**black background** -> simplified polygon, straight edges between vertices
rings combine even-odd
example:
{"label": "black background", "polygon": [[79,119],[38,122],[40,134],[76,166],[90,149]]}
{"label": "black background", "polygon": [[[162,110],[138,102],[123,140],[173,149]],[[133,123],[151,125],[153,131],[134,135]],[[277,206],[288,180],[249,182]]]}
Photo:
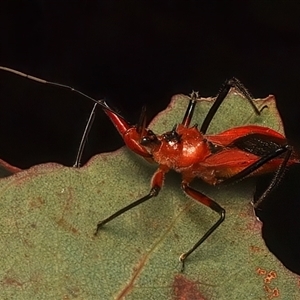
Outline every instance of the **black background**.
{"label": "black background", "polygon": [[[190,93],[192,89],[200,91],[202,96],[216,95],[222,83],[232,76],[239,78],[256,98],[275,93],[288,138],[296,147],[300,144],[299,126],[300,110],[299,100],[300,40],[300,4],[295,1],[274,1],[270,2],[252,1],[144,1],[131,1],[48,1],[9,1],[0,4],[0,64],[38,77],[72,86],[97,99],[105,98],[133,123],[137,120],[141,107],[146,104],[150,118],[166,107],[172,95],[179,93]],[[93,104],[88,100],[68,91],[39,84],[5,72],[0,71],[0,135],[1,141],[0,158],[23,169],[39,163],[53,161],[72,166],[83,129]],[[264,221],[263,233],[268,247],[290,268],[300,274],[300,205],[299,168],[295,167],[290,169],[273,198],[265,203],[261,216]],[[83,159],[85,163],[93,154],[116,149],[122,145],[122,141],[103,113],[99,109]]]}

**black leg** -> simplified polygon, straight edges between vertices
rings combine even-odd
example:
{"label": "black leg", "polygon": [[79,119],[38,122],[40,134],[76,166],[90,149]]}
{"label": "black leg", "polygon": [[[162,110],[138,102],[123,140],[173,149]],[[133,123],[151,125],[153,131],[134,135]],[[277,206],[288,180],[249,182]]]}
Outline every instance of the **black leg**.
{"label": "black leg", "polygon": [[264,156],[251,165],[246,168],[240,172],[218,184],[219,185],[228,185],[236,182],[243,179],[261,167],[266,163],[284,153],[285,153],[283,160],[269,185],[265,191],[254,204],[254,206],[256,209],[259,205],[279,183],[283,176],[288,162],[290,158],[292,151],[292,147],[289,145],[284,145],[279,148],[275,151]]}
{"label": "black leg", "polygon": [[95,103],[91,112],[88,120],[83,133],[79,147],[74,165],[72,166],[75,167],[80,167],[81,165],[81,160],[84,149],[88,136],[89,133],[95,117],[95,111],[98,104],[96,103]]}
{"label": "black leg", "polygon": [[[271,160],[277,157],[286,152],[287,152],[285,156],[289,158],[291,154],[292,150],[290,145],[284,145],[277,149],[277,150],[262,157],[252,164],[240,172],[229,178],[219,183],[218,185],[228,185],[239,181],[243,179],[258,169]],[[287,161],[285,163],[285,159],[284,158],[283,163],[284,161],[286,166]],[[279,170],[281,167],[280,165]]]}
{"label": "black leg", "polygon": [[286,169],[287,164],[290,158],[292,151],[291,147],[290,146],[287,150],[284,158],[283,161],[278,169],[269,185],[262,195],[254,202],[253,203],[254,208],[256,208],[262,203],[264,199],[266,199],[269,194],[277,187],[284,175],[284,173]]}
{"label": "black leg", "polygon": [[102,226],[119,216],[129,210],[137,206],[154,197],[157,196],[160,190],[160,187],[156,186],[154,186],[147,195],[137,200],[125,207],[119,210],[107,218],[99,222],[98,222],[96,230],[94,234],[95,235],[97,235],[98,232]]}
{"label": "black leg", "polygon": [[219,227],[219,225],[224,221],[225,217],[225,210],[217,203],[208,197],[204,195],[200,192],[190,187],[187,182],[183,181],[182,184],[182,188],[186,194],[195,200],[206,206],[210,208],[219,214],[219,219],[214,224],[199,240],[191,249],[181,255],[179,259],[182,263],[182,267],[181,271],[184,271],[185,263],[186,258],[192,253]]}
{"label": "black leg", "polygon": [[247,90],[242,84],[240,81],[235,78],[226,81],[220,91],[213,105],[210,109],[201,126],[200,131],[201,133],[205,134],[215,114],[222,103],[226,97],[232,87],[234,87],[242,93],[250,103],[254,110],[257,115],[260,115],[260,111],[255,105],[251,96]]}
{"label": "black leg", "polygon": [[189,104],[185,113],[183,120],[181,124],[185,126],[185,127],[189,127],[191,121],[193,116],[195,107],[197,103],[198,93],[193,91],[190,96],[190,99]]}
{"label": "black leg", "polygon": [[152,183],[152,187],[149,193],[145,196],[137,200],[123,208],[114,213],[110,216],[102,221],[98,222],[95,234],[96,235],[102,226],[129,210],[133,208],[158,195],[161,188],[163,184],[164,178],[165,173],[169,171],[165,167],[164,169],[158,168],[158,169],[154,174],[151,181]]}
{"label": "black leg", "polygon": [[[290,158],[292,151],[291,145],[284,145],[279,148],[275,151],[271,153],[266,155],[248,167],[232,177],[225,180],[217,185],[227,185],[237,181],[241,180],[255,171],[269,161],[279,156],[285,152],[285,155],[282,162],[268,187],[265,191],[254,204],[255,209],[279,183],[283,176],[287,164]],[[182,182],[182,187],[186,194],[195,200],[209,207],[218,213],[220,216],[216,223],[211,227],[191,249],[185,253],[180,256],[180,260],[182,263],[182,267],[181,271],[185,270],[184,269],[184,265],[186,258],[200,246],[219,226],[223,222],[225,218],[225,210],[213,200],[204,195],[200,192],[191,188],[186,182]]]}

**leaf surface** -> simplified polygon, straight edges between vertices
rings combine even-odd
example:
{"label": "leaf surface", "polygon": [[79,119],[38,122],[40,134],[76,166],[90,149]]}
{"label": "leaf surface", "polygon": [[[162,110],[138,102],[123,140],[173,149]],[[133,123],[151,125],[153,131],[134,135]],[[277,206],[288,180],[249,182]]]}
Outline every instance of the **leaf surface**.
{"label": "leaf surface", "polygon": [[[97,222],[148,193],[151,175],[155,172],[155,166],[148,164],[122,147],[116,152],[98,155],[91,159],[88,164],[79,169],[69,168],[56,164],[39,165],[0,180],[0,212],[1,216],[0,231],[1,242],[0,299],[222,299],[300,299],[299,278],[284,267],[267,249],[261,237],[261,223],[255,218],[251,204],[254,186],[252,182],[246,181],[233,186],[220,189],[196,182],[195,187],[214,199],[227,210],[226,220],[207,241],[187,259],[185,273],[180,273],[181,266],[178,261],[180,254],[188,250],[217,219],[217,214],[185,197],[180,189],[180,174],[168,174],[164,187],[159,196],[129,211],[106,225],[97,236],[93,235]],[[208,131],[214,133],[243,124],[257,124],[270,127],[282,133],[283,128],[272,96],[256,101],[257,107],[268,106],[259,117],[254,114],[250,105],[233,89],[221,108]],[[171,130],[175,123],[181,122],[189,99],[182,95],[176,95],[166,110],[158,115],[149,127],[158,134]],[[197,107],[193,121],[200,124],[212,103],[213,99],[202,99]]]}

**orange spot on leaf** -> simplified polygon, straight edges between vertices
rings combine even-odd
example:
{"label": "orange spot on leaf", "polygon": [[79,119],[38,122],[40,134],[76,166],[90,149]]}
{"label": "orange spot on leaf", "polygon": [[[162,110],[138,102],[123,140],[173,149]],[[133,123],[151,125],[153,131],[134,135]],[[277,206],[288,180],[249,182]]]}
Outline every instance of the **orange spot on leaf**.
{"label": "orange spot on leaf", "polygon": [[279,297],[280,295],[279,289],[276,287],[271,287],[272,280],[277,278],[277,272],[273,270],[272,270],[268,272],[266,270],[259,268],[257,268],[256,271],[259,275],[263,276],[264,288],[267,294],[268,299],[271,299]]}
{"label": "orange spot on leaf", "polygon": [[174,279],[173,286],[174,299],[177,300],[205,300],[205,299],[199,290],[199,282],[192,281],[187,279],[185,276],[181,275],[176,275]]}

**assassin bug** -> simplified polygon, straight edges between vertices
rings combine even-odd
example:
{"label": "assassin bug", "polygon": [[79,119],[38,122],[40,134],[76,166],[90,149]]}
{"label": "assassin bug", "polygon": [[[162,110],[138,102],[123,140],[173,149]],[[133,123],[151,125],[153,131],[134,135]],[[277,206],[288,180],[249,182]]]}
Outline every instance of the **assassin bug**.
{"label": "assassin bug", "polygon": [[226,98],[231,88],[234,88],[243,95],[253,108],[254,112],[258,115],[267,107],[257,108],[249,93],[237,79],[233,78],[225,82],[199,129],[197,125],[190,126],[196,105],[198,101],[198,93],[194,92],[190,95],[190,100],[181,123],[174,126],[172,130],[160,135],[156,134],[146,127],[146,120],[145,109],[143,109],[137,126],[131,126],[122,118],[114,114],[112,110],[104,110],[122,136],[127,147],[147,160],[157,163],[158,167],[151,180],[151,188],[148,194],[116,212],[98,223],[95,235],[106,224],[120,215],[138,205],[158,195],[163,183],[165,174],[171,170],[181,173],[182,179],[181,188],[188,196],[218,213],[219,218],[199,240],[193,247],[179,257],[183,271],[186,258],[198,248],[219,226],[225,220],[225,210],[216,202],[199,191],[189,186],[196,177],[212,185],[227,185],[248,177],[274,172],[274,176],[264,193],[253,204],[256,209],[260,204],[279,183],[287,166],[299,162],[299,158],[292,147],[283,135],[267,127],[251,125],[235,127],[214,135],[206,135],[207,130],[215,114],[222,103]]}
{"label": "assassin bug", "polygon": [[[271,172],[275,174],[268,187],[262,195],[254,202],[254,207],[258,207],[259,205],[279,183],[287,166],[299,162],[299,158],[284,136],[276,131],[266,127],[254,125],[250,125],[231,128],[215,135],[207,135],[207,130],[215,114],[232,87],[238,90],[250,104],[258,116],[265,107],[258,109],[249,93],[237,79],[233,78],[225,82],[208,113],[204,119],[200,128],[196,125],[190,126],[196,105],[198,101],[198,93],[194,92],[190,95],[190,100],[181,123],[174,126],[172,130],[160,135],[156,134],[146,127],[146,112],[143,108],[138,124],[134,126],[129,125],[125,119],[106,104],[103,100],[97,101],[89,97],[95,104],[84,132],[74,166],[79,166],[82,153],[92,121],[95,109],[97,105],[101,106],[120,134],[128,148],[148,161],[157,163],[158,167],[152,178],[150,192],[146,195],[123,208],[98,223],[95,233],[96,236],[101,227],[125,212],[158,195],[163,183],[165,175],[169,170],[174,170],[182,175],[181,187],[188,196],[217,212],[220,217],[198,241],[192,248],[180,256],[183,271],[186,258],[198,248],[219,226],[225,220],[225,210],[215,201],[190,186],[193,179],[197,177],[212,185],[227,185],[245,178]],[[15,73],[37,81],[67,88],[86,96],[82,93],[67,86],[46,81],[26,75],[17,71],[1,67],[1,69]]]}

